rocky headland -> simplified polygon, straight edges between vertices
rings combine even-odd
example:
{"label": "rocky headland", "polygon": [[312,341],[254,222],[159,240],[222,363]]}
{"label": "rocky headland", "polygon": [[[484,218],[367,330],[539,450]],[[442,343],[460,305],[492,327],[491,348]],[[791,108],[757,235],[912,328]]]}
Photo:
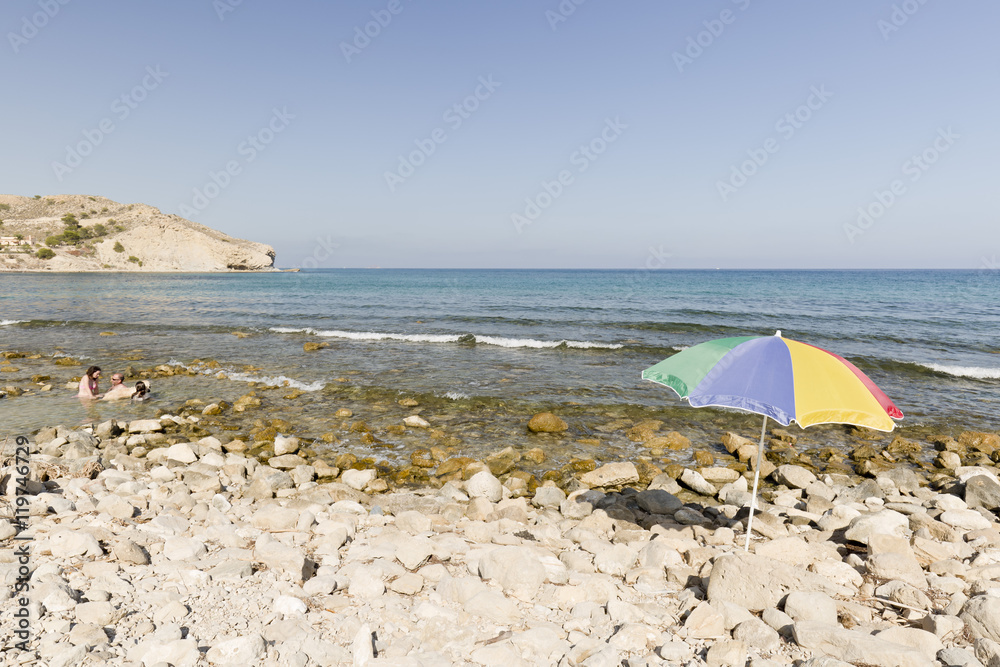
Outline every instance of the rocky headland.
{"label": "rocky headland", "polygon": [[[431,483],[412,486],[353,457],[316,457],[300,439],[275,433],[263,448],[202,427],[221,406],[192,400],[184,408],[150,419],[42,429],[29,438],[31,479],[18,473],[13,437],[4,444],[0,485],[6,521],[0,522],[0,612],[5,664],[83,665],[351,665],[386,666],[489,665],[705,665],[908,666],[1000,664],[1000,482],[992,462],[1000,450],[1000,436],[971,432],[940,444],[933,475],[907,464],[872,466],[862,475],[816,473],[800,465],[768,463],[750,553],[743,550],[751,470],[716,465],[680,467],[650,477],[631,460],[579,467],[574,473],[540,481],[519,469],[520,462],[544,460],[545,435],[566,427],[557,415],[525,416],[525,427],[538,434],[538,450],[499,449],[482,461],[429,450],[416,457]],[[30,545],[30,590],[14,594],[19,572],[15,546]],[[26,650],[14,649],[15,614],[23,605],[31,618]],[[753,463],[756,443],[729,433],[722,445]],[[435,427],[413,414],[399,424],[409,430]],[[228,409],[257,410],[252,397]],[[28,502],[17,505],[20,486]]]}
{"label": "rocky headland", "polygon": [[154,207],[142,204],[121,204],[103,197],[79,195],[58,195],[34,198],[0,194],[0,271],[43,271],[66,272],[99,271],[198,272],[274,270],[274,249],[264,244],[234,238],[205,226],[174,215],[164,214]]}

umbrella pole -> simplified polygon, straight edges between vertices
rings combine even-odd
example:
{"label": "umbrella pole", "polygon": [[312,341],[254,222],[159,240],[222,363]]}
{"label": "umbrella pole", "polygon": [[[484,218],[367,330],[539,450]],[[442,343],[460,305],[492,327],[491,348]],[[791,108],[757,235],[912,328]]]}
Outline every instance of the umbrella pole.
{"label": "umbrella pole", "polygon": [[750,509],[746,532],[745,551],[748,551],[751,536],[754,508],[756,502],[759,478],[763,457],[764,440],[766,432],[767,416],[764,417],[758,451],[752,495],[750,503]]}

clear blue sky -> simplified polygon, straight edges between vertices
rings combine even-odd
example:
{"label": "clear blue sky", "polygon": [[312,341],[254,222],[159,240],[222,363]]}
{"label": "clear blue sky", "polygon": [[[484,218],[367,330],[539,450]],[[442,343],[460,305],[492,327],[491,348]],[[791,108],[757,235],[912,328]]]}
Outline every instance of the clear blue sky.
{"label": "clear blue sky", "polygon": [[0,63],[5,91],[0,191],[19,195],[98,194],[123,202],[144,202],[238,236],[274,245],[279,266],[362,267],[977,267],[1000,253],[997,108],[1000,101],[1000,5],[993,1],[889,0],[716,0],[711,2],[510,0],[493,2],[390,0],[347,2],[6,0],[0,7]]}

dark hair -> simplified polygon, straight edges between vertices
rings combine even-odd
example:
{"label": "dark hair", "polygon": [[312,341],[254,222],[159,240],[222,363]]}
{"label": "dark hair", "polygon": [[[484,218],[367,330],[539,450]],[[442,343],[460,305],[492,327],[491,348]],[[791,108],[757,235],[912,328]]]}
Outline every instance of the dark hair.
{"label": "dark hair", "polygon": [[94,373],[102,371],[101,370],[101,368],[97,366],[92,366],[87,369],[86,374],[88,377],[92,379],[94,375]]}
{"label": "dark hair", "polygon": [[143,397],[147,392],[147,388],[144,382],[140,381],[137,381],[135,387],[135,397]]}

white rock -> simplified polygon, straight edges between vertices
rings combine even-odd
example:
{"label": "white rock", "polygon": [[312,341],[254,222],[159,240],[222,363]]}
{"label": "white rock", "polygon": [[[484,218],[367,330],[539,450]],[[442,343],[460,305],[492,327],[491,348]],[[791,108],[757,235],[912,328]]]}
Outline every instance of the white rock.
{"label": "white rock", "polygon": [[266,642],[260,634],[252,633],[247,635],[238,637],[217,643],[208,650],[206,657],[209,663],[216,665],[248,665],[257,664],[266,654]]}
{"label": "white rock", "polygon": [[838,616],[836,604],[834,600],[824,593],[812,592],[792,591],[786,598],[784,608],[785,613],[795,621],[815,621],[834,626],[837,622]]}
{"label": "white rock", "polygon": [[715,496],[717,492],[715,486],[710,483],[701,476],[697,471],[690,469],[685,469],[682,473],[679,479],[681,483],[699,494],[709,496]]}
{"label": "white rock", "polygon": [[372,630],[370,624],[365,623],[361,625],[354,637],[351,646],[352,659],[353,667],[365,667],[370,661],[374,659],[374,651],[372,637]]}
{"label": "white rock", "polygon": [[503,496],[503,490],[501,482],[488,471],[484,470],[472,476],[466,483],[466,491],[471,498],[484,498],[492,502],[499,502]]}
{"label": "white rock", "polygon": [[115,611],[114,607],[110,602],[102,601],[95,601],[78,604],[75,608],[75,612],[77,620],[82,623],[92,623],[99,626],[106,626],[111,624],[115,618]]}
{"label": "white rock", "polygon": [[286,616],[305,614],[308,609],[307,605],[300,599],[295,597],[284,595],[276,597],[272,608],[274,612]]}
{"label": "white rock", "polygon": [[819,575],[794,566],[740,551],[736,551],[716,558],[709,578],[708,595],[710,601],[722,600],[736,603],[752,611],[760,611],[776,606],[785,595],[793,591],[816,591],[831,595],[850,594],[850,590],[838,586]]}
{"label": "white rock", "polygon": [[955,509],[942,512],[938,518],[941,522],[953,527],[969,531],[989,528],[992,525],[990,521],[976,510],[972,509]]}
{"label": "white rock", "polygon": [[929,659],[936,660],[937,653],[944,647],[940,639],[930,632],[916,628],[900,627],[893,627],[876,633],[875,637],[920,650]]}
{"label": "white rock", "polygon": [[434,552],[434,543],[429,539],[425,537],[408,537],[398,542],[394,554],[397,560],[405,567],[409,570],[414,570],[422,564],[432,556]]}
{"label": "white rock", "polygon": [[805,468],[797,465],[786,464],[777,467],[773,473],[772,471],[772,476],[777,483],[782,484],[795,489],[804,489],[808,487],[817,480],[816,476],[811,472]]}
{"label": "white rock", "polygon": [[617,462],[607,464],[580,476],[580,481],[590,487],[599,487],[618,486],[635,483],[639,481],[638,471],[632,462]]}
{"label": "white rock", "polygon": [[701,602],[685,619],[684,626],[688,633],[688,637],[695,638],[719,638],[725,634],[724,621],[724,616],[707,602]]}
{"label": "white rock", "polygon": [[170,560],[181,561],[195,560],[206,554],[207,550],[205,544],[197,539],[179,536],[169,537],[163,544],[163,555]]}
{"label": "white rock", "polygon": [[359,470],[350,469],[344,471],[340,477],[343,483],[357,490],[362,490],[373,480],[377,477],[377,472],[371,469]]}
{"label": "white rock", "polygon": [[424,419],[417,415],[405,417],[403,421],[406,426],[418,428],[429,428],[431,424]]}
{"label": "white rock", "polygon": [[506,592],[521,600],[530,601],[535,598],[546,576],[546,569],[540,562],[533,549],[525,547],[507,546],[491,550],[479,560],[479,574],[485,580],[493,580]]}
{"label": "white rock", "polygon": [[97,539],[88,532],[69,530],[59,530],[52,534],[48,540],[52,555],[57,558],[70,558],[78,556],[99,557],[104,553]]}
{"label": "white rock", "polygon": [[900,537],[909,538],[910,534],[909,521],[905,515],[891,510],[886,509],[870,514],[864,514],[852,520],[845,533],[845,537],[849,540],[867,544],[871,535],[876,534],[894,535]]}
{"label": "white rock", "polygon": [[167,459],[187,464],[197,461],[197,456],[193,449],[189,443],[177,443],[166,449],[166,457]]}
{"label": "white rock", "polygon": [[828,625],[814,621],[801,621],[794,624],[793,629],[795,641],[802,647],[819,651],[842,661],[852,663],[861,663],[883,667],[934,667],[936,661],[927,658],[921,651],[874,637],[862,631],[848,630],[836,625]]}
{"label": "white rock", "polygon": [[111,494],[101,499],[97,505],[98,512],[104,512],[117,519],[124,520],[132,518],[137,508],[130,502],[118,495]]}
{"label": "white rock", "polygon": [[270,503],[265,505],[255,512],[251,519],[251,523],[254,527],[264,531],[274,531],[289,530],[295,527],[299,519],[299,512],[293,509],[287,507],[283,507],[274,503]]}
{"label": "white rock", "polygon": [[273,447],[275,456],[280,456],[289,454],[293,454],[299,450],[300,443],[297,437],[287,437],[279,435],[275,437]]}
{"label": "white rock", "polygon": [[146,419],[144,420],[135,420],[129,423],[128,428],[129,433],[142,433],[159,432],[163,431],[163,426],[160,420],[156,419]]}

